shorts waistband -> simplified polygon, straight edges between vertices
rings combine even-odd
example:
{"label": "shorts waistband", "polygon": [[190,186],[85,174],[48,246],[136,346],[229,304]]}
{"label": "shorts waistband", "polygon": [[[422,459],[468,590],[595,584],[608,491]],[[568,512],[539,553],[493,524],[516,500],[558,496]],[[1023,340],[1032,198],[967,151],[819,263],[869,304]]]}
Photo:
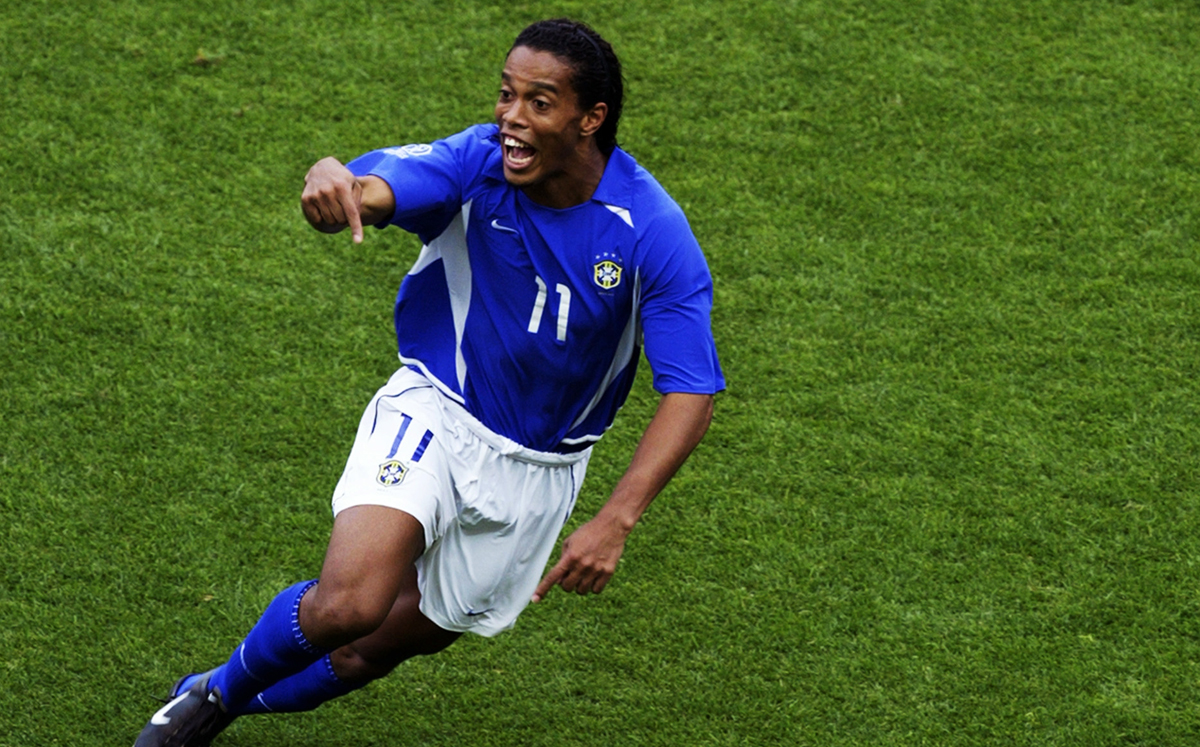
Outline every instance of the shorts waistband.
{"label": "shorts waistband", "polygon": [[498,434],[491,430],[468,411],[464,406],[446,394],[441,385],[435,378],[413,366],[409,365],[401,368],[393,376],[393,381],[399,381],[398,377],[412,376],[425,383],[431,385],[443,410],[466,427],[475,435],[501,454],[524,462],[547,466],[560,466],[574,464],[588,458],[594,442],[564,445],[559,452],[546,452],[527,447],[505,436]]}
{"label": "shorts waistband", "polygon": [[464,425],[483,441],[503,455],[524,462],[547,466],[563,466],[577,463],[590,456],[591,444],[578,451],[564,453],[544,452],[527,447],[492,431],[460,405],[444,395],[435,387],[439,401],[447,412]]}

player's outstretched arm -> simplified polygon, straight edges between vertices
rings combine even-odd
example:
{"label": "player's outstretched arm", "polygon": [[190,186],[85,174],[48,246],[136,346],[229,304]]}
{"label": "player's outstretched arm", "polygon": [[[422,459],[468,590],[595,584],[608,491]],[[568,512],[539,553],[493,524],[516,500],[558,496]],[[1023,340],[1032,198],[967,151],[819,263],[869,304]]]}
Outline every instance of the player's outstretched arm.
{"label": "player's outstretched arm", "polygon": [[564,541],[560,560],[542,579],[533,596],[533,602],[540,601],[555,585],[580,594],[600,593],[614,574],[628,535],[654,498],[665,486],[704,436],[712,419],[713,396],[670,392],[663,397],[655,414],[639,442],[629,467],[617,485],[611,497],[594,518],[575,531]]}
{"label": "player's outstretched arm", "polygon": [[307,173],[301,199],[301,206],[307,220],[316,229],[326,233],[337,233],[347,227],[351,228],[353,241],[360,244],[364,238],[363,226],[379,223],[389,218],[395,210],[394,195],[385,181],[377,177],[357,177],[335,158],[329,157],[316,162]]}

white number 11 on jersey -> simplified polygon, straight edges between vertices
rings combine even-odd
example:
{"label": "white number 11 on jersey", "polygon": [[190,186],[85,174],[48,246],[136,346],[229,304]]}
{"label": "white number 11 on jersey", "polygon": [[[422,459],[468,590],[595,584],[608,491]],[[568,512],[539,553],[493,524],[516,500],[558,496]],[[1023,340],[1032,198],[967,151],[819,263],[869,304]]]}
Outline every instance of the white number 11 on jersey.
{"label": "white number 11 on jersey", "polygon": [[[554,287],[559,296],[559,302],[557,316],[557,340],[565,343],[571,296],[570,288],[563,284],[559,283]],[[540,328],[548,291],[545,281],[539,276],[535,276],[538,291],[528,328],[528,333],[537,334]]]}

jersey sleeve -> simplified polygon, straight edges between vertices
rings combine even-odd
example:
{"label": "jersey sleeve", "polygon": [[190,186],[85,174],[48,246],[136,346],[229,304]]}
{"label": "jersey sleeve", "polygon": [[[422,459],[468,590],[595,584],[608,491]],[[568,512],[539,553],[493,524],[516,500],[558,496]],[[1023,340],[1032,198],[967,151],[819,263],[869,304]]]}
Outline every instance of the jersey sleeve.
{"label": "jersey sleeve", "polygon": [[711,327],[711,312],[713,300],[713,283],[705,258],[681,210],[676,209],[654,216],[639,242],[644,253],[642,262],[643,282],[640,311],[645,353],[653,372],[653,387],[660,393],[712,394],[725,389],[725,381],[718,359]]}
{"label": "jersey sleeve", "polygon": [[428,144],[415,144],[379,149],[360,156],[346,165],[355,176],[375,176],[383,179],[392,190],[396,205],[395,211],[389,220],[378,226],[395,225],[416,234],[425,244],[438,236],[461,210],[468,180],[479,173],[481,160],[486,157],[486,128],[474,127],[447,138]]}

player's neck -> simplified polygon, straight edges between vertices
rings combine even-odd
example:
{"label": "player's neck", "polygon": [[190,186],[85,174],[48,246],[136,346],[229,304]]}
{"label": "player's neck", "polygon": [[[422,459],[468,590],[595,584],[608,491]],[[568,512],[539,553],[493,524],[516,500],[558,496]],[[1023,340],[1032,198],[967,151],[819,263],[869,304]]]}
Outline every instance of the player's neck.
{"label": "player's neck", "polygon": [[591,199],[603,176],[609,158],[598,149],[593,140],[589,139],[586,143],[587,147],[580,150],[575,158],[561,171],[548,177],[543,181],[521,188],[525,195],[534,202],[549,208],[564,209],[583,204]]}

